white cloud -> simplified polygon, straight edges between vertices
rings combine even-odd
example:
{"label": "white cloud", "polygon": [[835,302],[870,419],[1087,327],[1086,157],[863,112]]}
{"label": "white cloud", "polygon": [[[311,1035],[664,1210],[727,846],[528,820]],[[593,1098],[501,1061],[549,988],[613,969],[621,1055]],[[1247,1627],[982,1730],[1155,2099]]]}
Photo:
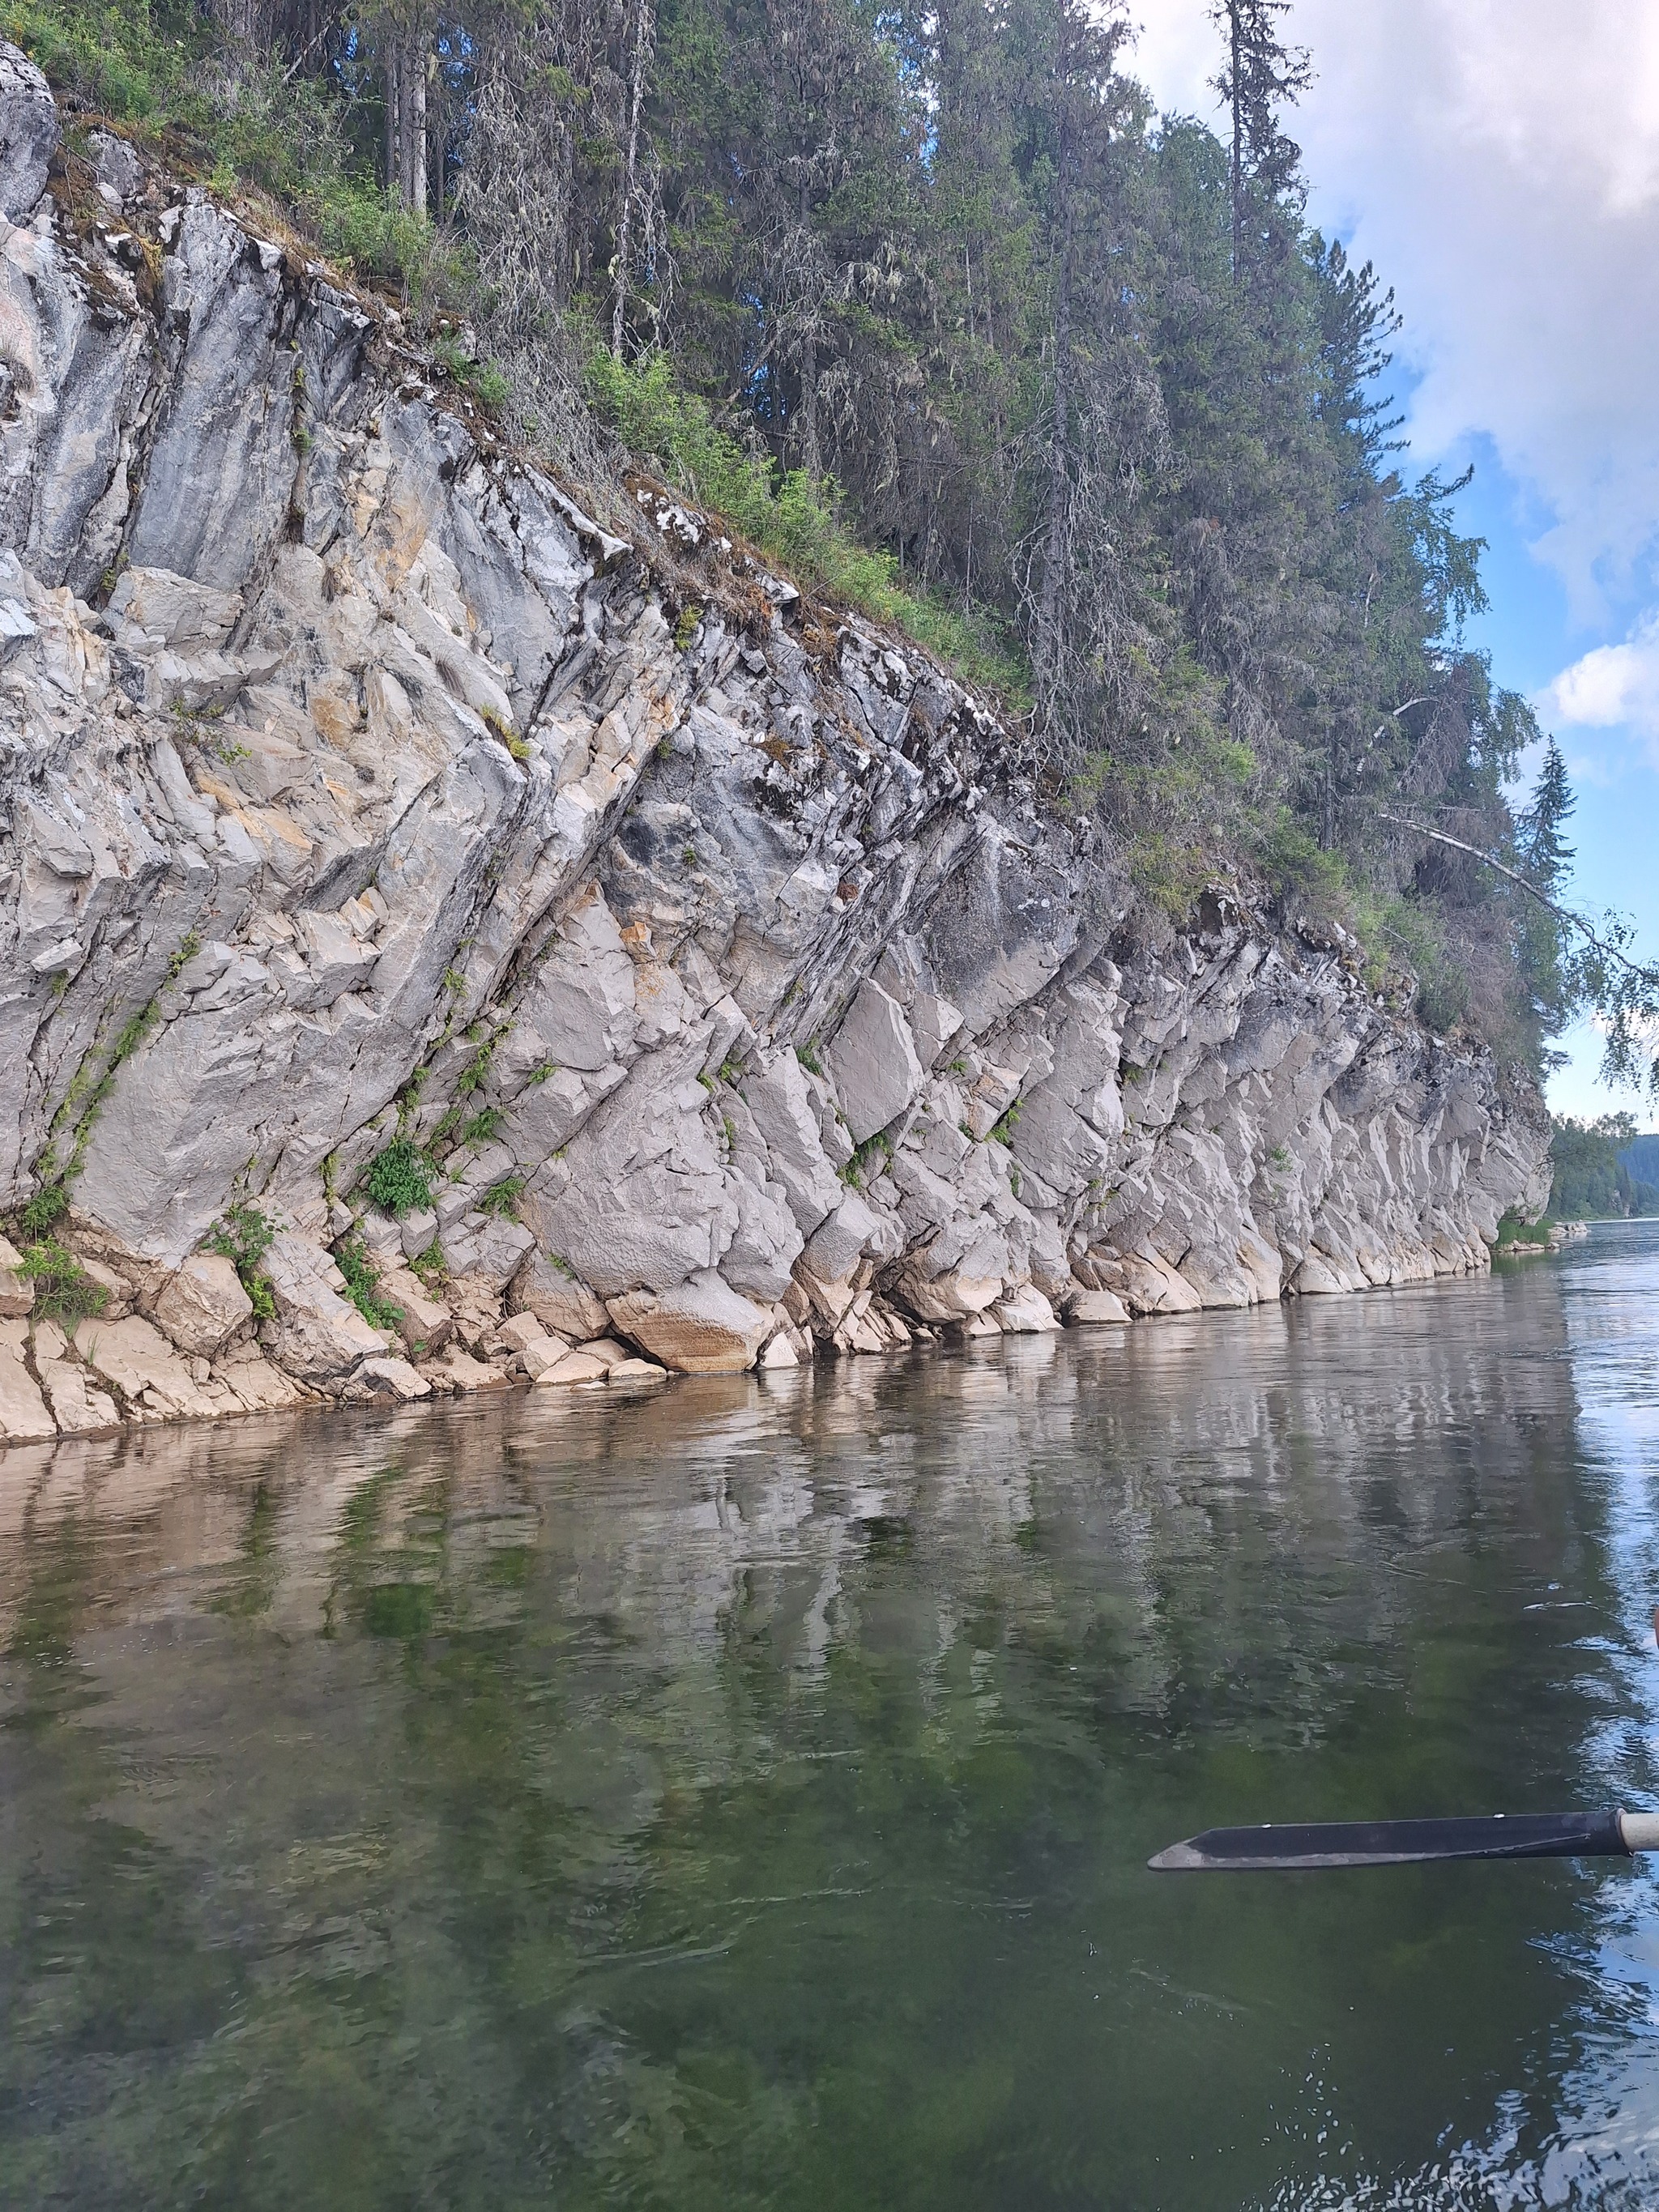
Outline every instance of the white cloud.
{"label": "white cloud", "polygon": [[[1628,730],[1644,744],[1650,763],[1659,769],[1659,615],[1650,615],[1638,623],[1623,642],[1594,647],[1565,668],[1544,689],[1534,702],[1542,718],[1559,727],[1597,730]],[[1586,764],[1570,765],[1570,772],[1582,776]],[[1590,781],[1607,781],[1592,774]]]}
{"label": "white cloud", "polygon": [[1547,689],[1544,698],[1559,721],[1569,726],[1608,728],[1631,723],[1650,727],[1659,726],[1659,636],[1650,619],[1631,641],[1595,648],[1559,674]]}
{"label": "white cloud", "polygon": [[[1418,458],[1434,459],[1474,434],[1489,433],[1508,471],[1540,501],[1546,520],[1536,549],[1564,578],[1583,617],[1594,614],[1602,586],[1624,586],[1659,538],[1659,410],[1652,403],[1653,364],[1659,359],[1659,289],[1649,275],[1659,260],[1659,9],[1649,0],[1587,0],[1571,10],[1546,0],[1297,0],[1286,34],[1311,48],[1319,77],[1291,122],[1316,187],[1312,213],[1397,288],[1407,320],[1398,354],[1420,380],[1410,398],[1408,430]],[[1212,116],[1216,40],[1202,0],[1141,0],[1135,65],[1164,106]]]}

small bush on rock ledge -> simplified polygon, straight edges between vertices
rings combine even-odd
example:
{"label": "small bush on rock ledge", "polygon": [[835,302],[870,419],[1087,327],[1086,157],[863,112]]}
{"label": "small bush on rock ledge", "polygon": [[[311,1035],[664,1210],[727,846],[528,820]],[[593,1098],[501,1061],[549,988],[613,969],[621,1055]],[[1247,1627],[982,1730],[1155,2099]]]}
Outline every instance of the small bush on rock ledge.
{"label": "small bush on rock ledge", "polygon": [[428,1211],[433,1203],[429,1178],[431,1164],[415,1144],[400,1137],[386,1146],[371,1163],[363,1178],[363,1187],[370,1200],[383,1212],[400,1218],[412,1211]]}
{"label": "small bush on rock ledge", "polygon": [[380,1291],[378,1273],[362,1240],[346,1237],[335,1247],[335,1258],[346,1283],[348,1297],[370,1327],[384,1330],[395,1330],[403,1317],[403,1310]]}
{"label": "small bush on rock ledge", "polygon": [[35,1286],[35,1318],[57,1321],[71,1330],[81,1320],[101,1314],[106,1303],[106,1291],[89,1277],[72,1253],[52,1239],[32,1244],[24,1253],[19,1272]]}
{"label": "small bush on rock ledge", "polygon": [[255,1320],[271,1320],[276,1313],[272,1289],[258,1266],[276,1235],[275,1227],[261,1210],[244,1202],[233,1205],[207,1241],[206,1249],[231,1261],[252,1306]]}
{"label": "small bush on rock ledge", "polygon": [[61,1182],[47,1182],[27,1202],[20,1216],[21,1226],[25,1237],[36,1238],[43,1237],[68,1211],[70,1202],[67,1191]]}

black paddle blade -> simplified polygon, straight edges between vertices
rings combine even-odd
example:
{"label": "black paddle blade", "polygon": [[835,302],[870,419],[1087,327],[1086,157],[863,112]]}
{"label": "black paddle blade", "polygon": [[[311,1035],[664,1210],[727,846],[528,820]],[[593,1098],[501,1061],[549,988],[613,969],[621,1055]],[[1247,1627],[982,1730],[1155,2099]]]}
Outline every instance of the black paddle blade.
{"label": "black paddle blade", "polygon": [[1315,1824],[1273,1824],[1208,1830],[1157,1853],[1147,1863],[1154,1870],[1285,1870],[1352,1868],[1459,1860],[1627,1855],[1616,1808],[1589,1814],[1530,1814]]}

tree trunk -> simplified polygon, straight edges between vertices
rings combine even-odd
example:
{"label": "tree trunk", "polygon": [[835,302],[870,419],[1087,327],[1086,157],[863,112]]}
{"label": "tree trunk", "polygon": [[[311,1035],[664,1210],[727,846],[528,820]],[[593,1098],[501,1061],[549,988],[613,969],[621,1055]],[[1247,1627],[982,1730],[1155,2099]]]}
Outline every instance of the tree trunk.
{"label": "tree trunk", "polygon": [[[816,337],[810,326],[799,351],[801,462],[811,483],[816,490],[822,474],[817,423],[817,375]],[[799,212],[801,237],[805,240],[810,211],[809,192],[804,182],[799,190]]]}
{"label": "tree trunk", "polygon": [[268,0],[214,0],[211,11],[231,38],[246,45],[264,46],[269,41],[270,29]]}
{"label": "tree trunk", "polygon": [[800,445],[802,465],[815,489],[821,479],[822,467],[817,425],[817,349],[815,340],[810,337],[803,343],[800,357]]}
{"label": "tree trunk", "polygon": [[1056,181],[1060,202],[1060,242],[1054,326],[1054,411],[1048,515],[1036,657],[1039,684],[1052,672],[1065,544],[1065,515],[1069,490],[1069,414],[1071,401],[1071,316],[1073,282],[1074,202],[1072,186],[1072,129],[1069,111],[1062,120]]}
{"label": "tree trunk", "polygon": [[1239,0],[1228,0],[1231,40],[1231,176],[1232,255],[1232,275],[1237,283],[1243,265],[1243,129],[1242,30]]}
{"label": "tree trunk", "polygon": [[617,273],[611,349],[614,359],[622,358],[628,295],[629,269],[645,75],[651,41],[647,40],[650,0],[637,0],[637,5],[624,172],[617,231]]}
{"label": "tree trunk", "polygon": [[405,138],[404,153],[404,198],[405,205],[417,216],[424,216],[427,209],[427,118],[428,73],[424,37],[417,31],[410,32],[405,49],[406,85],[404,115]]}
{"label": "tree trunk", "polygon": [[388,198],[400,197],[404,134],[401,116],[402,58],[400,40],[389,29],[385,39],[383,62],[385,108],[385,177]]}
{"label": "tree trunk", "polygon": [[387,31],[383,62],[386,106],[386,174],[387,191],[414,213],[424,215],[427,204],[427,64],[425,36],[421,30],[413,29],[404,32]]}

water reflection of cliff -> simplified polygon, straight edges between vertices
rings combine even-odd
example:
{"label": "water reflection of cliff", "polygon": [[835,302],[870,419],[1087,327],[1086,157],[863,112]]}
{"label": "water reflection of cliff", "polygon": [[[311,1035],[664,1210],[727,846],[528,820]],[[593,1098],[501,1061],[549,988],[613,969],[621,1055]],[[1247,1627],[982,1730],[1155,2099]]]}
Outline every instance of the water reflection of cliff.
{"label": "water reflection of cliff", "polygon": [[[1297,1964],[1296,1991],[1232,2041],[1237,1988],[1287,1971],[1225,1899],[1145,1893],[1139,1863],[1206,1798],[1255,1818],[1315,1749],[1324,1788],[1386,1810],[1577,1788],[1586,1741],[1584,1668],[1565,1680],[1546,1592],[1607,1614],[1596,1490],[1581,1480],[1559,1285],[1537,1275],[998,1346],[989,1353],[681,1384],[629,1403],[520,1399],[378,1423],[327,1415],[0,1461],[0,1617],[9,1647],[0,1760],[4,1971],[23,2024],[0,2060],[0,2202],[76,2202],[185,2201],[179,2174],[233,2202],[375,2203],[505,2203],[554,2177],[566,2203],[733,2204],[1114,2203],[1193,2122],[1180,2081],[1212,2069],[1218,2130],[1267,2095],[1319,2021],[1333,2079],[1387,2062],[1401,2111],[1420,2059],[1373,2014],[1352,2051],[1352,1903]],[[1462,1994],[1425,1951],[1445,2038],[1546,2038],[1558,1987],[1529,1946]],[[1063,2144],[1072,2193],[999,2191],[987,2145],[1030,2134],[1032,2168]],[[862,2184],[820,2161],[901,2079],[926,2112],[887,2112]],[[1282,2142],[1238,2166],[1233,2202],[1271,2185],[1291,2154]],[[1482,1746],[1486,1687],[1528,1730]],[[1102,1955],[1069,2015],[1079,1922]],[[995,2047],[978,2050],[980,1989],[995,1989]],[[1081,2068],[1116,2069],[1085,2121]],[[342,2130],[359,2146],[360,2185],[335,2172]]]}
{"label": "water reflection of cliff", "polygon": [[[380,1422],[328,1413],[213,1431],[176,1430],[0,1460],[0,1634],[15,1622],[40,1558],[74,1559],[79,1634],[185,1621],[236,1587],[242,1614],[287,1638],[348,1628],[341,1596],[388,1577],[423,1587],[450,1627],[512,1621],[547,1606],[570,1618],[623,1621],[635,1664],[696,1670],[760,1633],[799,1686],[818,1676],[835,1643],[856,1639],[871,1592],[899,1585],[928,1620],[917,1654],[951,1635],[952,1613],[990,1590],[1010,1621],[1079,1635],[1107,1621],[1122,1651],[1124,1705],[1156,1711],[1176,1676],[1224,1668],[1230,1640],[1271,1651],[1288,1580],[1316,1595],[1321,1639],[1383,1643],[1412,1610],[1420,1554],[1525,1533],[1568,1558],[1577,1540],[1571,1373],[1556,1279],[1534,1276],[1091,1334],[1012,1340],[985,1355],[857,1363],[773,1382],[712,1377],[623,1404],[522,1398]],[[503,1550],[528,1553],[527,1579],[501,1586],[491,1569]],[[1181,1600],[1201,1579],[1209,1595],[1199,1620]]]}

